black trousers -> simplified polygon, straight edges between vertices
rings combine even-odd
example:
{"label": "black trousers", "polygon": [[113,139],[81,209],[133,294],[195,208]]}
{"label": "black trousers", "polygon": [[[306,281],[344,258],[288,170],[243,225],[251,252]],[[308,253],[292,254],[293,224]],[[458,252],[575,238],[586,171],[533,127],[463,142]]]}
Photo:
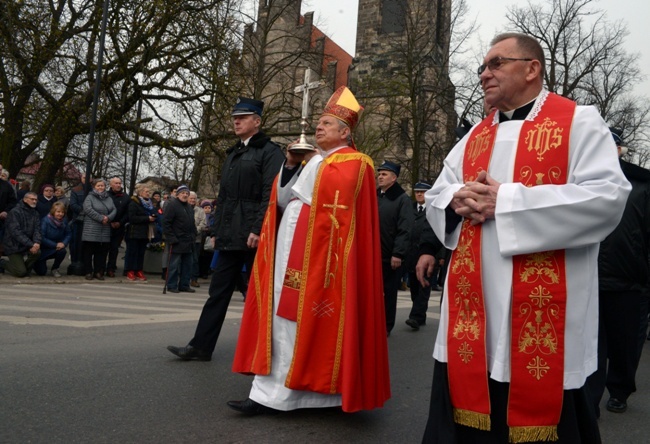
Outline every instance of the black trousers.
{"label": "black trousers", "polygon": [[204,306],[193,338],[188,344],[194,347],[210,353],[214,351],[221,330],[226,316],[228,307],[243,267],[246,266],[246,270],[251,270],[256,250],[238,251],[229,251],[221,250],[211,279],[209,290],[209,297]]}
{"label": "black trousers", "polygon": [[126,239],[126,246],[124,268],[124,272],[133,271],[143,271],[144,259],[146,251],[147,239]]}
{"label": "black trousers", "polygon": [[[429,416],[422,444],[507,444],[509,431],[507,424],[507,411],[509,388],[509,383],[501,383],[488,378],[490,397],[491,411],[490,415],[491,425],[491,431],[485,431],[457,424],[453,420],[453,411],[450,399],[448,373],[447,364],[435,361]],[[565,390],[560,421],[558,425],[558,440],[553,444],[600,444],[601,440],[597,421],[587,388],[584,385],[581,389]]]}
{"label": "black trousers", "polygon": [[646,335],[645,334],[648,322],[648,300],[646,295],[636,291],[624,292],[600,292],[599,297],[599,331],[598,354],[598,369],[587,381],[597,413],[599,404],[606,386],[610,396],[624,402],[636,390],[635,377]]}
{"label": "black trousers", "polygon": [[83,261],[85,266],[86,274],[97,273],[103,273],[106,267],[106,259],[110,244],[107,242],[97,242],[83,241]]}
{"label": "black trousers", "polygon": [[108,261],[106,267],[106,271],[113,271],[113,272],[117,270],[117,259],[119,251],[119,247],[124,239],[125,231],[125,227],[121,226],[116,229],[111,229],[111,234],[110,245],[108,255]]}
{"label": "black trousers", "polygon": [[382,261],[382,270],[383,286],[385,307],[386,323],[387,333],[390,333],[395,324],[396,314],[397,296],[402,274],[401,267],[395,270],[391,268],[390,262],[386,263]]}
{"label": "black trousers", "polygon": [[414,271],[409,273],[409,283],[412,303],[413,303],[409,318],[417,321],[421,325],[426,325],[426,315],[428,308],[428,304],[431,293],[431,286],[423,287],[417,279],[416,273]]}

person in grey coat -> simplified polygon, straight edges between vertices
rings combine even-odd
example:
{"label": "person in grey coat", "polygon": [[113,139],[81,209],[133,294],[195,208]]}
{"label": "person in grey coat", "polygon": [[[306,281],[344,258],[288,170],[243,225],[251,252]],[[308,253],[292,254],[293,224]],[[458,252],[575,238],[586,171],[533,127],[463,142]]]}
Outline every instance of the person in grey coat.
{"label": "person in grey coat", "polygon": [[403,273],[402,263],[407,255],[410,244],[410,233],[414,219],[411,200],[397,181],[400,171],[400,166],[390,161],[386,161],[378,168],[377,189],[382,259],[382,270],[387,332],[388,336],[395,325],[397,297],[400,279]]}
{"label": "person in grey coat", "polygon": [[85,199],[83,204],[84,220],[82,236],[83,248],[83,261],[86,267],[86,279],[91,281],[94,277],[99,280],[104,280],[104,270],[105,270],[111,235],[111,228],[110,223],[116,215],[116,209],[112,200],[106,191],[106,182],[102,179],[98,179],[93,182],[93,188]]}

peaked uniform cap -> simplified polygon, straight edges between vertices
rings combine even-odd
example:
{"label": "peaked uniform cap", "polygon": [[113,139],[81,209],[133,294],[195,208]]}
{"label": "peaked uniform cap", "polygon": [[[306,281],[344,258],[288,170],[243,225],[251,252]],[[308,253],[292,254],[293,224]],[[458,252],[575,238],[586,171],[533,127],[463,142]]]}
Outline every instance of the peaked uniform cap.
{"label": "peaked uniform cap", "polygon": [[414,191],[426,191],[432,188],[433,187],[429,184],[424,182],[419,182],[415,184],[413,188]]}
{"label": "peaked uniform cap", "polygon": [[399,176],[401,168],[401,166],[395,163],[388,161],[384,161],[384,163],[376,169],[379,171],[383,170],[387,170],[392,172],[397,176]]}
{"label": "peaked uniform cap", "polygon": [[624,144],[622,136],[622,130],[617,128],[611,127],[610,126],[610,131],[615,142],[617,146],[620,146]]}
{"label": "peaked uniform cap", "polygon": [[332,116],[346,123],[352,131],[358,123],[363,107],[359,104],[354,95],[347,87],[342,86],[333,93],[324,109],[323,115],[327,115]]}
{"label": "peaked uniform cap", "polygon": [[232,116],[247,115],[256,114],[261,117],[264,105],[264,102],[254,99],[243,97],[238,97],[237,101],[233,108],[231,115]]}

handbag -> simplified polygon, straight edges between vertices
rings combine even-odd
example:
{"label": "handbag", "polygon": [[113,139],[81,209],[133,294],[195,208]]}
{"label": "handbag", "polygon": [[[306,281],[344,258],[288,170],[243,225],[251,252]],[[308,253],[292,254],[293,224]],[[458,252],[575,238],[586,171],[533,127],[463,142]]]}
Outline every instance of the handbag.
{"label": "handbag", "polygon": [[211,236],[206,236],[203,246],[204,251],[211,252],[215,251],[214,250],[214,249]]}

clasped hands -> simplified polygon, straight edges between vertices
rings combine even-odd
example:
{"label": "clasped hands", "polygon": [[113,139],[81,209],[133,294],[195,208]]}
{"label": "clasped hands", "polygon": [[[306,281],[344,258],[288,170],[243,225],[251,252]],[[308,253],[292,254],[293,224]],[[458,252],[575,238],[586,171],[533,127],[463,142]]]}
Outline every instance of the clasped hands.
{"label": "clasped hands", "polygon": [[471,220],[471,225],[477,225],[482,223],[489,219],[494,219],[495,215],[496,202],[498,190],[501,184],[488,175],[486,171],[481,171],[478,175],[475,181],[467,182],[464,187],[454,193],[450,206],[458,215]]}
{"label": "clasped hands", "polygon": [[[459,215],[470,220],[472,225],[477,225],[482,223],[489,219],[494,219],[496,204],[498,190],[501,184],[492,178],[484,171],[480,172],[475,181],[467,182],[464,187],[454,193],[450,206]],[[435,264],[435,258],[433,255],[423,254],[419,258],[416,268],[416,275],[418,280],[422,286],[426,287],[430,285],[428,279],[432,274]]]}

